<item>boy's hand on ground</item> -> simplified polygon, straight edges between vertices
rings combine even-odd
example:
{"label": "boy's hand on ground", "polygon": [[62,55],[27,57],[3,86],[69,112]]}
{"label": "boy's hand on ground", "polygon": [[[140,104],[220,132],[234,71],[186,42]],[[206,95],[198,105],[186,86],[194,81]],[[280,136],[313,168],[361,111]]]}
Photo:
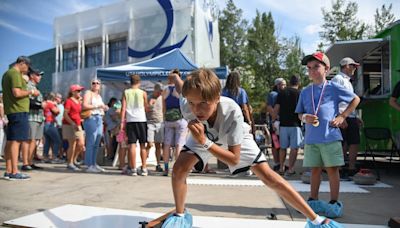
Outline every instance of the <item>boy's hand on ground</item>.
{"label": "boy's hand on ground", "polygon": [[192,135],[197,142],[202,145],[206,142],[206,137],[204,134],[204,127],[202,123],[197,120],[192,120],[188,123],[188,127]]}

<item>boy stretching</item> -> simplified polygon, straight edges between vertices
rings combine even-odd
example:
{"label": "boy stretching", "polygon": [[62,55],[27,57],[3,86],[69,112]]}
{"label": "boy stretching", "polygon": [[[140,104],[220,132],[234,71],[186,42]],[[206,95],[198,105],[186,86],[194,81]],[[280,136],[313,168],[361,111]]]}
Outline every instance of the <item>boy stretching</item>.
{"label": "boy stretching", "polygon": [[[325,80],[330,68],[330,62],[327,56],[321,52],[316,53],[303,57],[302,64],[307,66],[309,76],[312,80],[312,84],[302,90],[295,112],[298,113],[299,118],[305,123],[305,143],[303,167],[311,167],[311,194],[308,203],[316,213],[324,213],[329,218],[341,217],[343,206],[342,202],[338,201],[340,184],[339,167],[344,165],[344,161],[341,144],[342,136],[339,127],[350,113],[356,108],[360,101],[357,95],[338,84]],[[318,195],[321,178],[321,173],[323,168],[327,171],[330,187],[330,203],[318,200]],[[339,103],[343,101],[350,104],[340,115],[339,110]]]}
{"label": "boy stretching", "polygon": [[186,178],[195,164],[199,161],[205,166],[209,158],[213,155],[228,165],[231,173],[236,174],[250,169],[268,186],[275,191],[286,201],[308,218],[307,227],[341,227],[341,225],[333,221],[317,215],[287,181],[270,169],[264,156],[259,149],[250,132],[250,126],[245,123],[241,109],[232,99],[220,96],[221,88],[219,80],[212,70],[206,69],[200,69],[191,73],[184,83],[179,77],[175,77],[176,90],[186,98],[181,97],[181,110],[183,115],[189,122],[188,127],[190,131],[189,137],[174,166],[172,176],[172,185],[176,209],[176,213],[172,215],[164,222],[163,227],[192,227],[192,217],[185,209],[185,200],[187,192]]}

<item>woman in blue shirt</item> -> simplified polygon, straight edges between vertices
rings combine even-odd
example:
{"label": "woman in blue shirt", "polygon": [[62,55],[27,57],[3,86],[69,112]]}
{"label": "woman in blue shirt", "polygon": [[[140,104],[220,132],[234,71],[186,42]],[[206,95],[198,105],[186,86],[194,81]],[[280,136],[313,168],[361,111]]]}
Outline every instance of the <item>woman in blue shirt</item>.
{"label": "woman in blue shirt", "polygon": [[228,75],[225,87],[223,88],[222,93],[221,95],[224,96],[228,97],[232,99],[240,106],[243,113],[245,122],[252,126],[251,115],[249,108],[249,102],[247,94],[245,90],[241,87],[240,86],[240,76],[239,72],[235,71],[233,71]]}

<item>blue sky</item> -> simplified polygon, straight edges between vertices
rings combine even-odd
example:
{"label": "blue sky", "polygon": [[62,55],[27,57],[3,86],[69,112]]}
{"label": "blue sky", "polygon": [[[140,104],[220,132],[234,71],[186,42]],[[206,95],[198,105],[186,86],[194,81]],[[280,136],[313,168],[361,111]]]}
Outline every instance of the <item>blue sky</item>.
{"label": "blue sky", "polygon": [[[0,35],[1,39],[0,46],[0,76],[7,70],[9,64],[13,62],[20,55],[31,55],[49,49],[53,47],[53,22],[55,17],[70,14],[119,1],[122,0],[20,0],[0,0]],[[301,37],[303,50],[307,53],[314,51],[320,41],[318,34],[322,20],[321,6],[330,9],[331,5],[331,1],[325,0],[288,0],[284,1],[268,0],[234,0],[235,4],[244,11],[244,17],[250,21],[255,15],[257,9],[261,12],[266,12],[271,11],[277,27],[277,33],[279,37],[290,37],[297,35]],[[358,18],[363,20],[368,23],[372,24],[374,19],[375,9],[380,8],[382,4],[393,4],[392,12],[395,13],[396,18],[400,19],[400,2],[393,0],[355,0],[359,6]],[[217,0],[220,9],[224,8],[225,4],[225,0]]]}

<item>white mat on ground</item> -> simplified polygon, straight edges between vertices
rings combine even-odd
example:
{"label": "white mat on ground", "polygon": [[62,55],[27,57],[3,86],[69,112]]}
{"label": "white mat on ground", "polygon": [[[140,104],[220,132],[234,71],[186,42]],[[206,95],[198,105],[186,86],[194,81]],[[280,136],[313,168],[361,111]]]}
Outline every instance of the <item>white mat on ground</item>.
{"label": "white mat on ground", "polygon": [[[131,227],[136,228],[141,227],[138,222],[149,221],[160,216],[163,214],[157,213],[112,209],[68,204],[55,208],[4,222],[6,225],[22,227],[59,227],[57,228],[86,227],[106,228],[113,227]],[[194,216],[193,221],[193,227],[204,228],[231,227],[229,228],[250,227],[303,228],[306,222],[251,219],[228,218],[218,217]],[[382,228],[386,226],[347,224],[344,227],[351,228]]]}
{"label": "white mat on ground", "polygon": [[[263,182],[259,180],[254,180],[232,179],[212,179],[206,178],[202,179],[188,178],[186,183],[193,185],[205,185],[228,186],[246,186],[250,187],[254,186],[257,187],[264,186]],[[364,188],[372,188],[370,187],[379,188],[389,188],[393,186],[391,186],[381,182],[379,182],[374,185],[363,185],[363,186],[355,184],[353,181],[341,181],[340,184],[340,192],[357,193],[368,193],[370,192]],[[287,181],[299,192],[310,192],[310,185],[308,184],[302,183],[302,181],[292,180]],[[329,192],[329,181],[321,181],[320,192]]]}

